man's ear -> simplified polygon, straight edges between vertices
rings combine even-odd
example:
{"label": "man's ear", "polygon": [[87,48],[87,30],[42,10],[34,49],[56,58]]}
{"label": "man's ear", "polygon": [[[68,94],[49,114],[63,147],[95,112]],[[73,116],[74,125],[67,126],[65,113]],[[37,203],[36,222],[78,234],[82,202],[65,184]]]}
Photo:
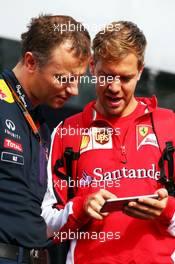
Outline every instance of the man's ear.
{"label": "man's ear", "polygon": [[96,75],[95,74],[95,64],[93,56],[90,57],[89,65],[89,69],[92,76]]}
{"label": "man's ear", "polygon": [[144,65],[140,68],[139,73],[137,79],[139,81],[142,73],[144,69]]}
{"label": "man's ear", "polygon": [[29,70],[28,71],[32,72],[35,71],[38,65],[37,64],[36,58],[34,56],[32,52],[26,52],[24,56],[24,63],[25,67]]}

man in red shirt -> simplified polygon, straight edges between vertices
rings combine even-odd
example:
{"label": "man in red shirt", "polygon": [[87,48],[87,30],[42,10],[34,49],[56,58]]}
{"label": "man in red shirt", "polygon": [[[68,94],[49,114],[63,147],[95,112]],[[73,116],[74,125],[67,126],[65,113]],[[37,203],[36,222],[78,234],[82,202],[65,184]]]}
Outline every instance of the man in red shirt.
{"label": "man in red shirt", "polygon": [[[48,190],[43,203],[43,214],[48,226],[48,235],[53,237],[53,241],[62,241],[69,239],[71,244],[66,263],[82,264],[86,263],[125,264],[156,264],[175,263],[175,198],[168,195],[167,191],[160,182],[160,169],[158,165],[161,154],[157,138],[154,132],[151,115],[157,108],[157,98],[136,98],[134,94],[136,86],[144,67],[144,56],[146,41],[144,34],[133,22],[120,21],[112,23],[97,34],[93,41],[93,56],[90,67],[92,73],[96,78],[97,100],[89,103],[82,112],[66,120],[63,127],[59,125],[53,134],[53,138],[49,169],[50,179],[48,183]],[[75,168],[73,166],[73,180],[68,182],[58,177],[55,168],[56,161],[62,158],[65,146],[74,147],[79,137],[80,155]],[[143,195],[158,194],[159,199],[147,198],[141,198],[137,201],[131,201],[120,210],[116,210],[112,212],[101,213],[101,209],[106,200],[113,198]],[[67,192],[73,181],[74,185],[74,197],[67,201]],[[59,168],[60,172],[66,175],[66,163],[64,158],[64,164]],[[70,127],[74,128],[75,134],[68,135]],[[56,199],[53,186],[60,200]],[[81,136],[76,135],[80,132]]]}

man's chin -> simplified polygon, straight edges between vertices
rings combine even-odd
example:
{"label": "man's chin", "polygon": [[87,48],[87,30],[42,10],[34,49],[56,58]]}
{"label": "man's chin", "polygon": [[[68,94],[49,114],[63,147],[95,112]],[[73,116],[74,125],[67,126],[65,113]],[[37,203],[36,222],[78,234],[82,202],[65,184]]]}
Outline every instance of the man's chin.
{"label": "man's chin", "polygon": [[109,118],[121,117],[123,114],[123,113],[122,109],[118,109],[120,108],[116,109],[109,109],[104,112],[106,112],[105,116],[107,116]]}
{"label": "man's chin", "polygon": [[47,105],[52,108],[54,109],[58,109],[63,107],[65,103],[66,102],[49,102]]}

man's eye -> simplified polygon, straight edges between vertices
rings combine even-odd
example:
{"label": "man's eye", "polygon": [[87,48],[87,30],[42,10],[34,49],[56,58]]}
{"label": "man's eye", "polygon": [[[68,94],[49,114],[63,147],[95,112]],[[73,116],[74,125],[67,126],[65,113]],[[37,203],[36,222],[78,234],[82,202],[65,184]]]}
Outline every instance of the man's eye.
{"label": "man's eye", "polygon": [[123,76],[123,78],[121,75],[120,80],[121,82],[128,83],[132,78],[127,76]]}

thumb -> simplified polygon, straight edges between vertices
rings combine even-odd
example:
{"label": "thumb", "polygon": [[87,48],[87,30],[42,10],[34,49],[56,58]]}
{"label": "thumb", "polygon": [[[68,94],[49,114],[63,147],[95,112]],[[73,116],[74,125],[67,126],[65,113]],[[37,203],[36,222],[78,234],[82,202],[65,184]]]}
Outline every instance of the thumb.
{"label": "thumb", "polygon": [[104,189],[101,189],[100,192],[102,196],[105,200],[109,199],[113,199],[117,198],[117,196],[110,192]]}
{"label": "thumb", "polygon": [[156,194],[160,195],[159,196],[160,200],[164,198],[168,197],[168,192],[165,188],[161,188],[162,189],[158,189],[156,192]]}

